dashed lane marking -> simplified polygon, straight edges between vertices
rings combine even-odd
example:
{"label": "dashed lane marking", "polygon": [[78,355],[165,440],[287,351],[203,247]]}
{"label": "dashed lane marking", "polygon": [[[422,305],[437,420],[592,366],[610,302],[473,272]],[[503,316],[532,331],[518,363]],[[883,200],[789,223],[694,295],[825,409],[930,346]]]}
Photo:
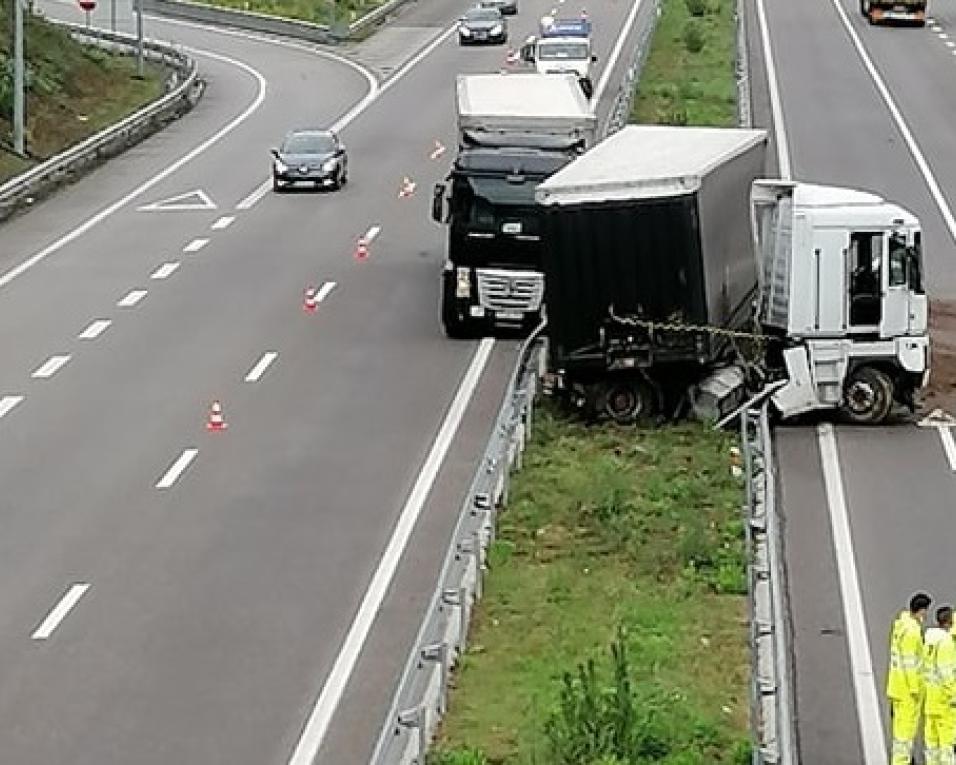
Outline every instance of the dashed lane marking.
{"label": "dashed lane marking", "polygon": [[79,339],[88,340],[96,339],[98,337],[112,324],[111,320],[105,319],[98,319],[90,323],[79,335]]}
{"label": "dashed lane marking", "polygon": [[78,583],[72,585],[43,621],[32,634],[32,639],[39,641],[48,639],[89,589],[91,585],[87,583]]}

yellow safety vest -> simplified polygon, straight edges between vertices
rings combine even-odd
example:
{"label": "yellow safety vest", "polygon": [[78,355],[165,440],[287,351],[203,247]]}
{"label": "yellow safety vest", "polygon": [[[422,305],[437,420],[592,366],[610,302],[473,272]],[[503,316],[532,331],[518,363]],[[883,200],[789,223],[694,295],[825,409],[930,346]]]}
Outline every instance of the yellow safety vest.
{"label": "yellow safety vest", "polygon": [[887,697],[892,700],[904,700],[920,696],[923,690],[923,678],[921,670],[923,653],[923,641],[921,623],[907,611],[903,611],[893,624],[890,637],[889,664],[887,683]]}
{"label": "yellow safety vest", "polygon": [[923,661],[923,671],[926,689],[925,704],[926,714],[936,716],[950,714],[953,710],[952,704],[956,698],[956,642],[948,631],[938,628],[932,628],[926,633]]}

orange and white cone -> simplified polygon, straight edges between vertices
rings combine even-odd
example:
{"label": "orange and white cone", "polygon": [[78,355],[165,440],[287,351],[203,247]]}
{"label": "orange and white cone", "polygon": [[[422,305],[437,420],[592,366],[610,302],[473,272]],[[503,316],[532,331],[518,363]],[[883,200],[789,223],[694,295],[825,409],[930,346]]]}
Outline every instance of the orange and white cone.
{"label": "orange and white cone", "polygon": [[401,198],[405,198],[409,197],[414,193],[416,185],[413,181],[406,176],[403,180],[398,196]]}
{"label": "orange and white cone", "polygon": [[354,255],[356,260],[365,260],[369,257],[368,240],[364,237],[360,237],[357,243],[355,253]]}
{"label": "orange and white cone", "polygon": [[437,140],[434,143],[434,148],[430,155],[430,159],[435,160],[442,156],[446,152],[446,147]]}
{"label": "orange and white cone", "polygon": [[303,310],[308,313],[314,313],[318,308],[317,292],[315,288],[310,286],[306,288],[304,295]]}
{"label": "orange and white cone", "polygon": [[513,48],[509,48],[506,57],[506,64],[516,64],[519,60],[519,56],[517,51]]}
{"label": "orange and white cone", "polygon": [[207,430],[216,431],[225,430],[228,426],[224,419],[220,402],[217,400],[212,402],[206,426]]}

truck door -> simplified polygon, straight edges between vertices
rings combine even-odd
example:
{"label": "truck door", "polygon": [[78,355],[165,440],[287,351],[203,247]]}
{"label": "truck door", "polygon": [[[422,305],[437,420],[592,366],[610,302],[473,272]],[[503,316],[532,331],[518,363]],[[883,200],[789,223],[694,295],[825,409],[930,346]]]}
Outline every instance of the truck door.
{"label": "truck door", "polygon": [[847,292],[849,324],[848,329],[850,333],[875,333],[881,326],[882,322],[883,260],[885,234],[881,231],[875,232],[855,231],[850,234],[850,246],[847,252],[848,294]]}
{"label": "truck door", "polygon": [[886,267],[883,274],[883,301],[880,334],[881,338],[891,338],[906,335],[908,331],[910,307],[908,277],[908,259],[906,233],[895,231],[886,235],[887,251],[888,255]]}

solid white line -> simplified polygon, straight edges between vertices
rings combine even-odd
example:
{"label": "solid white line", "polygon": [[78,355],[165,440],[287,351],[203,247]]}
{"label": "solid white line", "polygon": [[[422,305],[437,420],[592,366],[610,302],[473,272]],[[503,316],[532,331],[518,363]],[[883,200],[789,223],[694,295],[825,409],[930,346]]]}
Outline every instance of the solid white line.
{"label": "solid white line", "polygon": [[312,765],[327,732],[333,715],[338,705],[401,559],[414,527],[490,356],[494,343],[494,339],[486,338],[481,341],[461,382],[423,466],[409,495],[363,599],[289,762],[289,765]]}
{"label": "solid white line", "polygon": [[943,448],[951,470],[956,473],[956,443],[952,431],[949,427],[937,427]]}
{"label": "solid white line", "polygon": [[33,640],[47,640],[92,585],[85,583],[79,583],[73,585],[42,622],[32,635]]}
{"label": "solid white line", "polygon": [[167,278],[179,268],[180,264],[179,262],[166,262],[160,266],[151,274],[150,278],[156,280],[163,280]]}
{"label": "solid white line", "polygon": [[827,500],[836,555],[839,581],[844,610],[848,647],[865,765],[887,765],[884,730],[880,710],[862,600],[835,433],[832,424],[818,425],[818,439]]}
{"label": "solid white line", "polygon": [[226,136],[247,119],[260,105],[265,97],[267,81],[258,71],[246,64],[228,57],[194,48],[198,54],[241,68],[255,78],[258,84],[257,95],[245,110],[189,152],[144,182],[122,197],[89,218],[83,223],[5,273],[0,278],[0,289],[34,266],[76,239],[139,196],[178,170]]}
{"label": "solid white line", "polygon": [[195,458],[198,453],[198,449],[192,448],[186,448],[157,483],[156,488],[161,489],[165,489],[172,486]]}
{"label": "solid white line", "polygon": [[111,324],[111,320],[99,319],[100,320],[95,320],[80,333],[79,338],[88,340],[95,339],[107,329]]}
{"label": "solid white line", "polygon": [[951,237],[956,241],[956,220],[930,167],[886,85],[860,40],[839,0],[831,0],[847,31],[859,56],[898,128],[945,222]]}
{"label": "solid white line", "polygon": [[232,224],[235,220],[235,216],[222,216],[214,222],[210,227],[214,230],[222,230],[226,228]]}
{"label": "solid white line", "polygon": [[768,24],[763,0],[757,0],[756,5],[768,82],[775,142],[777,147],[778,163],[778,172],[782,179],[789,181],[792,177],[788,141],[783,110]]}
{"label": "solid white line", "polygon": [[274,362],[278,355],[277,352],[270,351],[265,353],[255,365],[248,373],[245,378],[245,382],[258,382],[270,365]]}
{"label": "solid white line", "polygon": [[371,244],[381,231],[381,226],[376,225],[369,228],[364,237],[364,238],[368,244]]}
{"label": "solid white line", "polygon": [[642,0],[634,0],[634,3],[609,57],[597,86],[594,91],[591,101],[592,110],[596,110],[600,102],[602,95],[608,84],[617,60],[621,54],[624,45],[639,12]]}
{"label": "solid white line", "polygon": [[315,297],[316,302],[321,303],[333,290],[337,286],[335,281],[328,281],[322,285]]}
{"label": "solid white line", "polygon": [[32,373],[31,377],[38,379],[47,379],[51,377],[70,360],[71,355],[53,355]]}
{"label": "solid white line", "polygon": [[138,290],[132,290],[117,303],[117,307],[133,307],[139,302],[148,294],[147,290],[140,289]]}
{"label": "solid white line", "polygon": [[188,253],[193,253],[197,252],[207,245],[211,241],[207,238],[198,238],[193,240],[183,248],[183,252]]}
{"label": "solid white line", "polygon": [[254,206],[259,201],[263,198],[272,186],[271,178],[263,182],[248,195],[236,205],[236,209],[241,210],[247,210]]}
{"label": "solid white line", "polygon": [[0,400],[0,418],[2,418],[10,412],[15,407],[24,400],[24,396],[20,395],[4,395]]}

